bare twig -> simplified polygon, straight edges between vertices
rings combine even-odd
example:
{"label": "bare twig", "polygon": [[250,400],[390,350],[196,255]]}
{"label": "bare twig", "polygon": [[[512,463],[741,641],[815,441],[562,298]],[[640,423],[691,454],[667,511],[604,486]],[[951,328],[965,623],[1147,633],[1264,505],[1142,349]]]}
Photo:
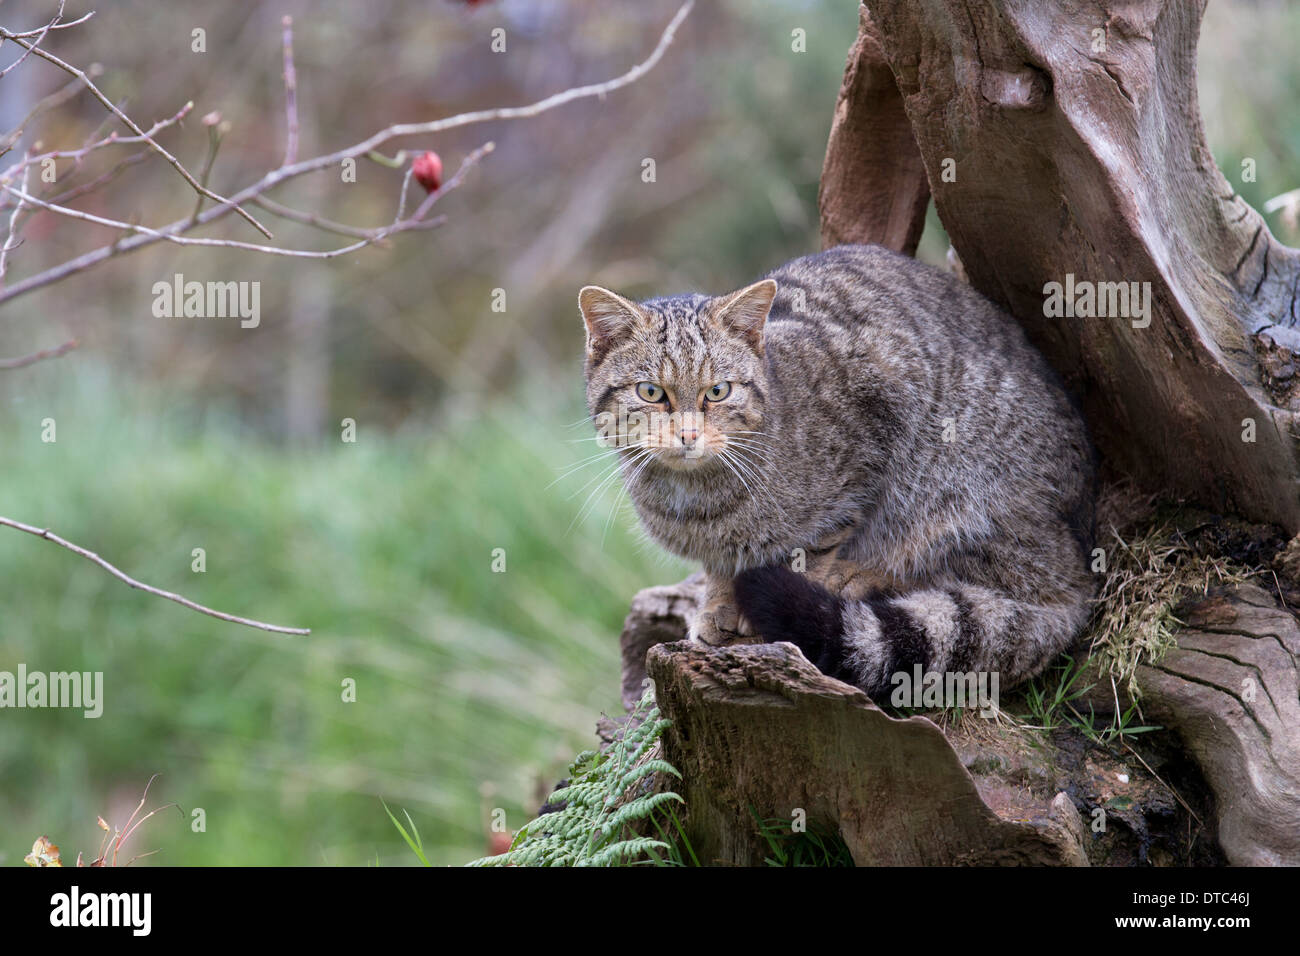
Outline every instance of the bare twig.
{"label": "bare twig", "polygon": [[88,182],[72,188],[49,199],[50,202],[63,203],[93,191],[111,181],[122,171],[145,160],[154,154],[147,151],[142,151],[126,158],[98,177]]}
{"label": "bare twig", "polygon": [[44,360],[58,358],[79,346],[78,340],[73,339],[63,343],[59,346],[38,351],[22,357],[10,359],[0,359],[0,370],[11,370],[31,365]]}
{"label": "bare twig", "polygon": [[37,32],[32,44],[16,61],[0,71],[0,78],[23,63],[35,47],[41,43],[49,31],[61,20],[67,0],[60,0],[58,12],[53,19]]}
{"label": "bare twig", "polygon": [[[17,248],[21,242],[17,237],[17,223],[23,207],[23,202],[21,198],[15,205],[9,220],[4,242],[0,249],[0,288],[3,288],[4,281],[8,265],[8,255],[12,250]],[[23,170],[23,191],[25,192],[29,176],[30,166],[25,166]]]}
{"label": "bare twig", "polygon": [[[194,107],[193,102],[187,102],[177,113],[172,116],[154,123],[152,127],[141,136],[122,137],[114,133],[100,139],[88,142],[79,149],[73,150],[56,150],[32,154],[6,168],[0,175],[0,183],[9,182],[26,167],[40,164],[47,159],[72,159],[75,166],[79,166],[86,156],[94,151],[112,146],[127,145],[148,142],[150,138],[158,132],[182,121]],[[78,84],[75,80],[69,87],[75,94]]]}
{"label": "bare twig", "polygon": [[85,72],[55,56],[0,28],[0,37],[11,40],[83,81],[88,89],[104,106],[137,135],[141,137],[161,156],[200,194],[224,206],[228,206],[268,238],[273,238],[273,234],[256,219],[244,210],[238,202],[229,201],[202,186],[180,161],[141,129],[138,125],[111,100],[102,93]]}
{"label": "bare twig", "polygon": [[[84,87],[83,80],[74,77],[68,84],[38,101],[28,113],[0,142],[0,155],[7,153],[23,134],[28,123],[42,112],[59,105],[79,93]],[[5,171],[5,175],[11,179],[15,170],[11,167]],[[36,156],[24,161],[38,162],[43,156]],[[92,74],[97,68],[92,66]]]}
{"label": "bare twig", "polygon": [[292,17],[285,15],[282,20],[283,74],[286,96],[286,143],[285,156],[282,166],[293,165],[297,160],[299,133],[299,123],[296,94],[297,89],[293,50]]}
{"label": "bare twig", "polygon": [[[349,254],[400,232],[431,229],[443,224],[445,217],[429,220],[424,219],[432,205],[446,193],[460,185],[468,171],[494,149],[494,143],[488,142],[465,157],[455,175],[427,197],[410,218],[396,218],[390,226],[363,231],[363,240],[332,250],[301,250],[216,238],[182,236],[170,231],[153,229],[138,224],[98,216],[48,202],[11,186],[0,185],[1,189],[18,198],[18,207],[25,203],[71,218],[180,245],[207,246],[241,249],[288,257],[327,259]],[[202,217],[191,217],[191,224]]]}
{"label": "bare twig", "polygon": [[1270,569],[1270,574],[1273,576],[1279,599],[1284,609],[1288,611],[1292,610],[1287,603],[1277,576],[1275,572]]}
{"label": "bare twig", "polygon": [[410,182],[413,176],[414,170],[414,163],[411,163],[407,168],[403,178],[399,198],[397,211],[393,221],[400,221],[405,215]]}
{"label": "bare twig", "polygon": [[76,20],[65,23],[51,23],[41,28],[23,32],[15,32],[11,35],[16,38],[26,38],[42,36],[47,32],[51,30],[62,30],[77,26],[85,22],[95,15],[95,11],[91,11]]}
{"label": "bare twig", "polygon": [[253,202],[275,215],[285,219],[325,231],[356,238],[369,238],[375,230],[361,227],[356,227],[330,220],[313,213],[304,212],[287,207],[264,196],[254,197]]}
{"label": "bare twig", "polygon": [[[159,774],[155,772],[146,785],[142,799],[124,827],[120,829],[115,826],[111,830],[101,815],[97,821],[105,833],[95,860],[89,865],[92,867],[117,866],[118,855],[125,843],[139,827],[154,815],[168,809],[175,808],[184,815],[183,811],[178,804],[172,803],[161,806],[136,819],[146,802],[149,790]],[[156,854],[160,850],[153,850],[132,857],[125,865],[129,866],[136,860]],[[79,852],[77,862],[79,868],[83,866],[82,856]],[[106,853],[111,841],[112,855],[110,859]]]}
{"label": "bare twig", "polygon": [[[393,139],[434,134],[474,124],[532,117],[582,98],[603,97],[634,82],[651,70],[662,58],[674,38],[678,28],[693,7],[695,0],[687,0],[672,18],[649,56],[621,75],[605,82],[568,89],[525,106],[475,111],[425,123],[391,125],[363,141],[336,152],[282,166],[265,174],[262,178],[203,212],[197,219],[181,219],[155,230],[131,228],[133,234],[19,281],[0,291],[0,303],[43,287],[113,258],[161,241],[176,241],[179,234],[221,218],[244,202],[254,202],[276,186],[305,174],[336,167],[346,160],[365,157]],[[398,222],[367,237],[360,243],[327,253],[296,252],[267,246],[211,240],[192,244],[221,244],[277,254],[322,258],[345,254],[401,231],[432,228],[437,221],[417,222],[418,214]],[[421,204],[426,213],[431,199],[446,192],[451,180]],[[123,229],[122,224],[109,221],[104,224]]]}
{"label": "bare twig", "polygon": [[[278,246],[215,238],[184,236],[165,230],[157,230],[134,223],[106,218],[47,202],[11,186],[0,187],[20,199],[19,206],[24,202],[67,217],[184,246],[204,246],[239,249],[264,253],[277,256],[314,259],[328,259],[350,254],[398,232],[430,229],[442,224],[446,219],[424,220],[415,217],[395,222],[391,226],[370,231],[366,238],[343,247],[324,251],[291,249]],[[466,164],[491,151],[492,143],[466,158]],[[429,204],[427,198],[420,208],[425,212]],[[191,222],[197,222],[202,217],[191,217]],[[116,246],[121,247],[126,243],[120,242]]]}
{"label": "bare twig", "polygon": [[42,529],[0,516],[0,525],[11,527],[53,542],[95,563],[131,587],[175,602],[190,609],[218,619],[272,632],[302,635],[309,634],[311,629],[285,627],[266,623],[221,612],[201,605],[175,593],[152,587],[129,576],[93,552],[72,543],[46,529]]}
{"label": "bare twig", "polygon": [[[203,124],[208,130],[209,142],[209,148],[199,175],[200,184],[206,189],[225,130],[219,113],[214,112],[204,117]],[[197,197],[191,220],[196,220],[202,210],[205,197],[200,193]]]}
{"label": "bare twig", "polygon": [[[141,825],[158,812],[178,805],[174,804],[165,805],[151,811],[137,821],[136,817],[144,807],[147,800],[148,793],[154,781],[159,774],[155,773],[148,782],[140,802],[122,830],[119,837],[115,840],[113,852],[112,865],[116,866],[117,856],[121,848],[134,832]],[[150,851],[154,853],[159,851]]]}

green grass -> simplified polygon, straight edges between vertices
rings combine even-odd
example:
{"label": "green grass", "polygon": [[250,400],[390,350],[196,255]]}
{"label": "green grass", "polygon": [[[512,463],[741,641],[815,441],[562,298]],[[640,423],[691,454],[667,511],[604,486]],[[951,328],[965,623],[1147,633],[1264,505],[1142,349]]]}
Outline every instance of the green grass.
{"label": "green grass", "polygon": [[1075,687],[1083,671],[1069,654],[1060,656],[1058,663],[1024,686],[1024,699],[1029,712],[1020,718],[1023,724],[1030,729],[1051,732],[1069,719],[1064,710],[1088,692],[1094,685]]}
{"label": "green grass", "polygon": [[1094,743],[1103,746],[1141,734],[1161,730],[1162,726],[1139,724],[1140,711],[1135,701],[1123,712],[1115,711],[1106,722],[1100,722],[1092,705],[1087,703],[1087,714],[1083,713],[1084,697],[1097,685],[1076,686],[1085,668],[1072,655],[1063,654],[1056,665],[1026,684],[1020,693],[1029,712],[1019,718],[1021,726],[1025,729],[1049,733],[1067,725],[1077,730]]}
{"label": "green grass", "polygon": [[409,832],[397,819],[385,802],[384,809],[401,836],[423,866],[427,867],[432,865],[427,857],[418,828],[408,812],[403,809],[403,814],[410,828]]}
{"label": "green grass", "polygon": [[839,834],[816,826],[796,830],[790,819],[762,818],[751,804],[749,808],[758,832],[768,844],[770,855],[765,858],[765,863],[772,867],[851,867],[855,865],[847,845]]}
{"label": "green grass", "polygon": [[[37,836],[47,832],[69,859],[99,844],[96,816],[126,818],[151,774],[161,772],[152,796],[206,813],[206,832],[194,833],[176,813],[155,818],[132,839],[134,852],[161,848],[151,864],[410,864],[413,855],[384,814],[379,798],[408,809],[432,864],[460,864],[484,853],[492,808],[503,808],[512,829],[526,822],[574,753],[590,745],[597,715],[618,708],[618,632],[631,595],[640,587],[677,580],[686,569],[638,543],[626,511],[606,527],[607,506],[569,530],[581,502],[578,477],[547,487],[564,466],[585,457],[584,430],[564,428],[582,409],[511,401],[464,419],[385,435],[362,420],[356,445],[329,439],[313,451],[293,452],[267,443],[216,412],[180,407],[160,393],[129,394],[85,365],[64,360],[0,380],[0,514],[55,530],[141,580],[228,612],[314,630],[309,637],[287,637],[220,622],[131,589],[73,553],[12,529],[0,528],[0,669],[103,671],[105,716],[94,721],[68,710],[0,710],[0,864],[18,864]],[[40,421],[56,418],[58,442],[41,443]],[[206,548],[207,573],[191,572],[191,550]],[[491,572],[493,548],[506,549],[506,573]],[[341,700],[343,679],[356,679],[356,703]]]}

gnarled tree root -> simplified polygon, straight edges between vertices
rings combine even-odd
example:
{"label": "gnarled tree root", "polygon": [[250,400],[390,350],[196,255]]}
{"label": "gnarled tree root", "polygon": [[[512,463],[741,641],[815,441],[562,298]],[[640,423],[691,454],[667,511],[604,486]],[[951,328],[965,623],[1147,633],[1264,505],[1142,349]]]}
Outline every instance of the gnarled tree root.
{"label": "gnarled tree root", "polygon": [[1232,865],[1300,865],[1300,671],[1300,625],[1292,614],[1277,607],[1271,596],[1258,587],[1244,586],[1215,594],[1182,610],[1188,626],[1178,633],[1178,646],[1155,665],[1139,668],[1138,681],[1144,691],[1143,708],[1148,718],[1175,729],[1202,771],[1215,796],[1219,844]]}

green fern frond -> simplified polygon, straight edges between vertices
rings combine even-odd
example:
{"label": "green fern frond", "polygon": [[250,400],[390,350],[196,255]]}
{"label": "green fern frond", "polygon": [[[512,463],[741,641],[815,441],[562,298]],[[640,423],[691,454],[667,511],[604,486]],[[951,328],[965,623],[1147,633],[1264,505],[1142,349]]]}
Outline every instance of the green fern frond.
{"label": "green fern frond", "polygon": [[634,862],[637,857],[645,854],[654,849],[666,849],[667,845],[660,841],[645,837],[638,837],[613,844],[595,855],[588,861],[579,862],[579,866],[612,866]]}
{"label": "green fern frond", "polygon": [[571,764],[568,784],[551,794],[548,803],[563,804],[562,809],[536,818],[521,828],[506,853],[472,861],[469,866],[612,866],[664,862],[664,857],[681,858],[667,840],[653,838],[640,831],[652,827],[666,838],[669,825],[680,833],[680,825],[671,804],[684,802],[677,793],[655,788],[655,778],[680,777],[680,773],[659,756],[660,737],[671,722],[659,716],[651,688],[636,707],[628,723],[630,728],[604,753],[584,750]]}

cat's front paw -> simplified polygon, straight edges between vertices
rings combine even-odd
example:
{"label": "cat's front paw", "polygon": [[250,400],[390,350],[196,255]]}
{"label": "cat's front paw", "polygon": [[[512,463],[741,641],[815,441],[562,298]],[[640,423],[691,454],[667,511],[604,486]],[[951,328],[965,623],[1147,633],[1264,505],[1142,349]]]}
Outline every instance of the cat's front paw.
{"label": "cat's front paw", "polygon": [[688,632],[689,637],[715,647],[748,642],[746,635],[742,633],[740,617],[735,607],[729,604],[719,604],[715,606],[707,606],[695,615]]}
{"label": "cat's front paw", "polygon": [[755,642],[737,610],[731,579],[727,576],[708,574],[705,580],[705,591],[700,607],[689,624],[688,636],[714,647]]}

